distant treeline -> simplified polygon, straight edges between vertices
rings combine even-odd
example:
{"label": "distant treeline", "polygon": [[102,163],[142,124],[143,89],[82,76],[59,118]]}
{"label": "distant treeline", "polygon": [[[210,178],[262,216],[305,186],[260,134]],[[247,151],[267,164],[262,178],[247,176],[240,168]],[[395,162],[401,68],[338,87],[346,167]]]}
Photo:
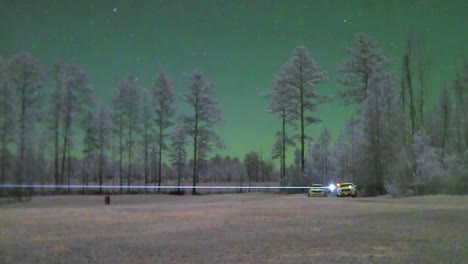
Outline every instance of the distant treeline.
{"label": "distant treeline", "polygon": [[[338,75],[332,78],[322,71],[305,46],[298,46],[273,80],[272,89],[262,95],[270,100],[268,111],[278,117],[278,127],[271,155],[250,150],[243,158],[216,155],[216,151],[224,147],[222,138],[215,133],[215,127],[222,123],[222,112],[214,96],[214,84],[199,70],[194,70],[187,78],[188,92],[179,96],[175,95],[173,83],[166,72],[158,72],[151,87],[141,87],[136,76],[130,75],[117,84],[110,106],[96,100],[93,87],[84,68],[72,63],[58,63],[45,68],[39,60],[28,53],[22,52],[0,60],[0,184],[29,184],[33,183],[66,185],[73,184],[160,185],[168,181],[180,182],[190,180],[194,187],[200,182],[232,182],[243,183],[277,181],[284,186],[304,186],[316,183],[351,181],[362,187],[362,195],[375,195],[389,193],[396,195],[439,193],[468,193],[468,63],[466,59],[454,74],[454,81],[445,87],[439,87],[440,95],[434,107],[427,104],[431,88],[432,62],[428,46],[423,38],[413,33],[408,34],[399,73],[390,72],[389,65],[394,62],[386,56],[375,40],[363,33],[356,33],[348,51],[348,56],[338,67]],[[321,122],[325,117],[317,116],[320,105],[338,99],[353,112],[332,144],[331,132],[325,128],[316,140],[307,135],[307,128]],[[320,96],[317,87],[331,79],[336,80],[343,88],[334,96]],[[191,109],[186,114],[178,113],[173,104],[178,97]],[[287,153],[294,153],[293,164],[287,164]],[[273,160],[278,160],[279,168],[275,169]]]}

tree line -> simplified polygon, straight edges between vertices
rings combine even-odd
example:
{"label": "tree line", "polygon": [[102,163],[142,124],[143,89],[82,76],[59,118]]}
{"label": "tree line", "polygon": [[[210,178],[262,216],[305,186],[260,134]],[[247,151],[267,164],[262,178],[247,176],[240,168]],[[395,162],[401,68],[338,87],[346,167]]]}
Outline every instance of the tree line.
{"label": "tree line", "polygon": [[[372,196],[382,194],[403,195],[437,193],[468,193],[468,121],[466,113],[468,102],[468,60],[464,59],[452,84],[442,89],[439,104],[427,106],[432,61],[428,46],[423,37],[412,32],[408,34],[402,58],[401,73],[394,73],[388,69],[393,60],[386,56],[374,39],[363,33],[356,33],[348,50],[348,58],[338,65],[336,80],[343,88],[332,98],[320,96],[316,86],[326,80],[326,74],[320,70],[305,46],[298,46],[273,81],[272,89],[264,95],[271,100],[268,111],[278,116],[281,124],[273,148],[273,157],[280,160],[280,173],[284,185],[300,185],[314,183],[327,183],[351,181],[360,186],[362,194]],[[332,146],[330,131],[325,128],[316,141],[304,134],[304,127],[322,121],[316,116],[318,104],[338,99],[345,106],[349,106],[352,114],[345,123]],[[288,169],[290,175],[286,175],[286,156],[288,147],[293,147],[294,161]]]}
{"label": "tree line", "polygon": [[[439,102],[434,106],[427,105],[430,85],[431,53],[423,38],[414,33],[408,34],[399,74],[388,70],[394,60],[387,57],[374,39],[363,33],[356,33],[348,50],[348,56],[338,67],[336,79],[342,88],[335,96],[324,96],[318,92],[320,85],[328,81],[327,73],[322,71],[305,46],[298,46],[273,79],[271,90],[262,95],[269,100],[267,111],[278,117],[279,122],[271,154],[264,156],[262,152],[250,151],[243,158],[218,156],[215,151],[223,148],[223,140],[213,129],[222,122],[222,113],[214,95],[214,85],[201,70],[194,70],[188,76],[186,82],[188,92],[177,96],[171,79],[165,71],[157,72],[151,87],[142,87],[137,77],[131,74],[116,85],[110,105],[98,101],[87,71],[79,64],[59,62],[47,68],[29,53],[21,52],[0,60],[0,147],[0,184],[51,183],[62,186],[75,184],[120,185],[120,193],[136,191],[131,185],[160,185],[173,179],[179,185],[190,178],[193,194],[197,193],[195,186],[200,182],[235,182],[241,184],[263,181],[279,181],[282,186],[306,186],[312,183],[324,183],[352,180],[362,187],[362,194],[373,195],[388,193],[399,195],[445,192],[466,194],[468,153],[468,118],[466,113],[468,82],[468,63],[466,58],[458,71],[452,84],[442,89]],[[321,123],[323,117],[317,116],[320,105],[338,99],[344,107],[348,107],[352,113],[333,142],[331,132],[325,128],[316,140],[309,136],[307,127]],[[174,104],[180,98],[190,109],[187,114],[177,113]],[[293,153],[292,163],[288,164],[288,153]],[[275,169],[272,160],[278,160],[279,168]]]}

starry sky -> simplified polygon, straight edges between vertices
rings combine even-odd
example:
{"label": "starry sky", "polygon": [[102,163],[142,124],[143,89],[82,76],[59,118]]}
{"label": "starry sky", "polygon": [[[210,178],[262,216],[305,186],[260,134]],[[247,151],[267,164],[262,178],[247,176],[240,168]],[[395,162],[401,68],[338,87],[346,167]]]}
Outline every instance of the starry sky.
{"label": "starry sky", "polygon": [[[268,103],[260,94],[271,89],[272,80],[297,45],[305,45],[322,70],[328,72],[329,81],[316,87],[321,94],[335,94],[341,87],[335,80],[337,65],[346,58],[346,48],[351,44],[353,32],[365,32],[378,41],[386,55],[394,59],[391,69],[398,74],[406,34],[411,30],[425,37],[431,49],[433,65],[429,78],[429,102],[436,102],[441,88],[450,85],[455,75],[456,67],[464,56],[468,56],[468,0],[381,0],[290,0],[153,0],[149,1],[107,0],[0,0],[0,55],[7,56],[22,50],[29,51],[47,66],[57,61],[75,62],[84,66],[89,72],[99,101],[109,102],[119,80],[132,73],[138,77],[143,87],[150,87],[157,71],[166,70],[175,82],[176,91],[180,94],[186,91],[186,77],[193,69],[200,68],[215,85],[215,93],[224,115],[224,123],[217,129],[227,148],[220,153],[241,157],[248,151],[261,151],[269,156],[274,134],[280,127],[279,120],[265,111]],[[340,100],[319,107],[317,116],[323,119],[323,123],[308,128],[307,133],[315,138],[327,126],[335,137],[353,109],[342,106]],[[178,101],[177,106],[179,112],[185,112],[187,107]]]}

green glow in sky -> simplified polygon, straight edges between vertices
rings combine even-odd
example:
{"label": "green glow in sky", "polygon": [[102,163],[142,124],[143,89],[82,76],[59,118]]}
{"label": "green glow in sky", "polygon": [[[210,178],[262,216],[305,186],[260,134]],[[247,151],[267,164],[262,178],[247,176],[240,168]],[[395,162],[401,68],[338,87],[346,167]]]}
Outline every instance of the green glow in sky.
{"label": "green glow in sky", "polygon": [[[271,88],[272,80],[297,44],[308,46],[312,56],[323,70],[327,71],[330,80],[317,88],[323,94],[333,94],[340,88],[335,80],[336,66],[346,58],[346,47],[350,45],[353,32],[365,32],[378,41],[386,54],[395,60],[392,67],[398,76],[403,44],[407,33],[411,30],[425,37],[432,51],[433,66],[429,79],[430,86],[429,101],[435,101],[441,88],[450,85],[455,75],[456,66],[468,52],[468,0],[432,1],[373,1],[337,0],[333,1],[239,0],[226,1],[214,0],[154,0],[150,1],[66,0],[0,0],[0,55],[9,55],[22,50],[28,51],[48,65],[59,60],[79,63],[89,70],[99,100],[109,102],[118,81],[130,73],[136,73],[143,87],[151,85],[157,71],[166,70],[175,82],[177,93],[186,92],[186,75],[195,68],[202,69],[215,84],[215,92],[224,113],[224,123],[218,130],[227,147],[225,154],[241,157],[250,150],[270,152],[274,133],[280,126],[279,120],[266,112],[267,100],[259,95]],[[308,134],[315,138],[324,127],[328,127],[335,136],[353,109],[341,107],[341,102],[337,101],[320,107],[317,115],[324,120],[321,124],[308,128]],[[178,103],[179,110],[185,108]]]}

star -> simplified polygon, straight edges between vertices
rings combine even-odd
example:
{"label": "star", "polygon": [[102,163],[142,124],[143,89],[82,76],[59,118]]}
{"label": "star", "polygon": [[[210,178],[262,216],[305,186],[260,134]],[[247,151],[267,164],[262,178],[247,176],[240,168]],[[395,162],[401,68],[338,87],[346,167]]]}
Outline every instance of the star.
{"label": "star", "polygon": [[347,23],[347,20],[345,19],[344,18],[343,23]]}
{"label": "star", "polygon": [[117,8],[115,7],[111,10],[115,13],[117,12]]}

